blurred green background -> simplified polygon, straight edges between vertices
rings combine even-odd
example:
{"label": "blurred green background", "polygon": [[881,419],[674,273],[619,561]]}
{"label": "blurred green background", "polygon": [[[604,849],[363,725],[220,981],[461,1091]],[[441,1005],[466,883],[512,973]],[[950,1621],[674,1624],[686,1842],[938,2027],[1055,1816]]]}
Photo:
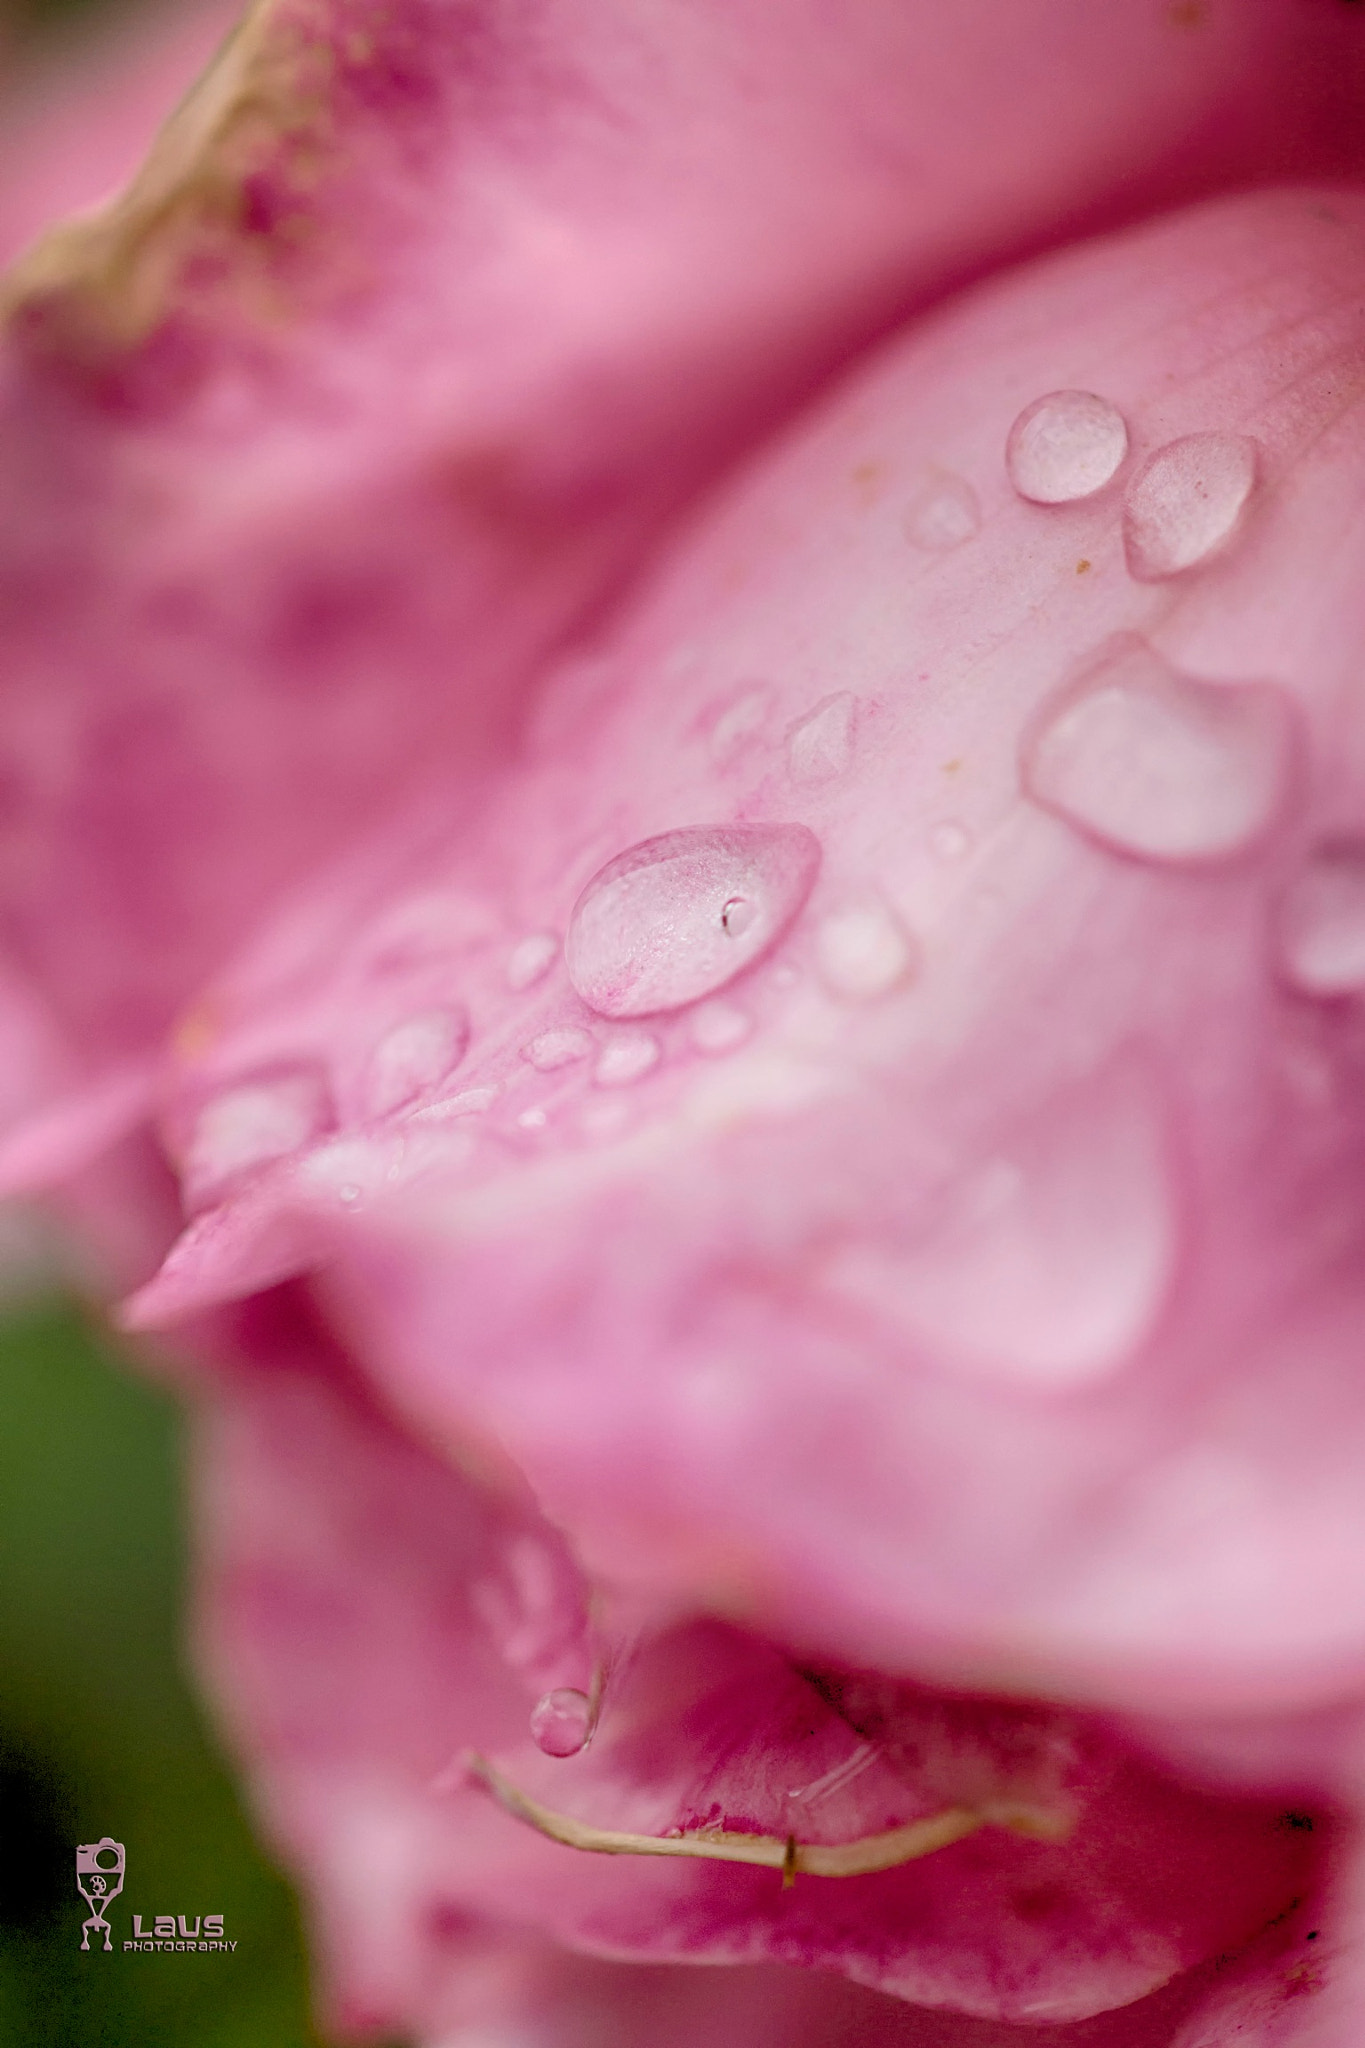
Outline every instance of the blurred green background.
{"label": "blurred green background", "polygon": [[[10,2048],[302,2048],[311,2042],[303,1948],[294,1899],[252,1839],[237,1793],[182,1672],[179,1644],[183,1575],[177,1413],[170,1397],[126,1371],[74,1306],[46,1300],[10,1315],[0,1327],[0,2043]],[[74,1884],[74,1846],[108,1834],[127,1845],[126,1890],[110,1911],[116,1951],[79,1950],[85,1908]],[[223,1912],[238,1949],[231,1955],[122,1953],[134,1912]]]}

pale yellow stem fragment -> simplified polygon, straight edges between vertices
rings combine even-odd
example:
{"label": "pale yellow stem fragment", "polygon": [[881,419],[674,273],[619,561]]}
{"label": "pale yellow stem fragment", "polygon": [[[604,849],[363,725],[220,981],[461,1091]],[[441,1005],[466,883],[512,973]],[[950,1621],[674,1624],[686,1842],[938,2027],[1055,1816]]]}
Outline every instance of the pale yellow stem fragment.
{"label": "pale yellow stem fragment", "polygon": [[549,1838],[576,1849],[593,1853],[695,1858],[760,1865],[782,1871],[785,1887],[799,1874],[826,1877],[851,1877],[894,1868],[937,1851],[990,1824],[1039,1839],[1061,1840],[1070,1832],[1072,1817],[1021,1803],[999,1802],[976,1808],[954,1807],[886,1831],[838,1844],[800,1843],[795,1839],[710,1828],[660,1837],[594,1827],[546,1807],[524,1793],[481,1756],[471,1753],[464,1759],[468,1773],[482,1783],[507,1812]]}

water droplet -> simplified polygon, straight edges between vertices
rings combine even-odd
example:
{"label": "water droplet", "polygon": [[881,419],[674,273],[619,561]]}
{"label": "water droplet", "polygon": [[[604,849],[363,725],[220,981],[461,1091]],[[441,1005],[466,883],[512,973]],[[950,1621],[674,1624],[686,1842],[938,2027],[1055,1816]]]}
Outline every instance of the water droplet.
{"label": "water droplet", "polygon": [[911,502],[904,516],[904,529],[911,542],[920,549],[931,552],[951,551],[976,535],[981,526],[981,513],[976,493],[965,479],[952,475],[939,475],[927,484]]}
{"label": "water droplet", "polygon": [[802,785],[815,785],[836,779],[847,771],[852,757],[855,700],[848,692],[828,696],[808,714],[789,728],[787,739],[787,755],[789,771],[793,780]]}
{"label": "water droplet", "polygon": [[522,1057],[540,1072],[549,1072],[580,1061],[589,1056],[593,1049],[593,1040],[587,1032],[577,1027],[566,1027],[547,1031],[539,1035],[522,1048]]}
{"label": "water droplet", "polygon": [[1122,1366],[1147,1337],[1163,1307],[1175,1265],[1177,1232],[1159,1097],[1146,1070],[1126,1064],[1053,1100],[1044,1116],[949,1192],[931,1226],[904,1248],[859,1247],[842,1255],[830,1274],[836,1285],[898,1320],[941,1360],[1043,1391],[1080,1387],[1104,1378]]}
{"label": "water droplet", "polygon": [[1091,392],[1062,389],[1039,398],[1023,410],[1009,431],[1006,448],[1006,468],[1013,487],[1021,497],[1038,504],[1063,504],[1086,498],[1101,490],[1115,476],[1127,453],[1128,435],[1124,417],[1111,403]]}
{"label": "water droplet", "polygon": [[963,859],[970,852],[972,843],[971,835],[965,827],[956,821],[946,820],[938,823],[931,830],[929,841],[931,852],[942,862],[953,862]]}
{"label": "water droplet", "polygon": [[594,1068],[594,1078],[599,1085],[611,1087],[627,1085],[652,1070],[661,1057],[662,1048],[658,1039],[646,1032],[627,1032],[614,1037],[603,1049]]}
{"label": "water droplet", "polygon": [[722,1001],[703,1003],[690,1020],[690,1037],[697,1049],[707,1054],[716,1055],[734,1050],[750,1036],[753,1027],[750,1017],[735,1005]]}
{"label": "water droplet", "polygon": [[1221,858],[1244,848],[1270,825],[1283,800],[1288,770],[1291,708],[1281,692],[1269,685],[1207,682],[1178,673],[1142,641],[1125,635],[1108,646],[1084,680],[1048,707],[1023,749],[1023,778],[1030,796],[1114,849],[1155,860],[1186,861]]}
{"label": "water droplet", "polygon": [[832,993],[851,1001],[870,1001],[887,994],[909,981],[917,963],[915,945],[898,917],[880,897],[870,896],[849,902],[829,913],[821,922],[815,939],[820,976]]}
{"label": "water droplet", "polygon": [[1230,541],[1240,522],[1256,481],[1257,445],[1245,436],[1211,432],[1190,435],[1166,444],[1150,457],[1129,484],[1124,507],[1124,541],[1129,572],[1139,580],[1154,581],[1173,576],[1206,560]]}
{"label": "water droplet", "polygon": [[710,728],[709,749],[713,761],[719,766],[727,765],[758,738],[772,708],[774,693],[770,685],[759,683],[746,686],[721,709]]}
{"label": "water droplet", "polygon": [[1278,934],[1281,959],[1287,978],[1304,993],[1325,997],[1365,992],[1365,842],[1345,842],[1320,848],[1303,867],[1286,892],[1279,909]]}
{"label": "water droplet", "polygon": [[216,1199],[234,1181],[254,1169],[295,1152],[332,1125],[333,1117],[329,1091],[320,1070],[303,1068],[279,1071],[227,1087],[200,1106],[182,1160],[182,1187],[187,1207],[196,1208]]}
{"label": "water droplet", "polygon": [[519,1127],[526,1129],[541,1129],[547,1125],[548,1117],[545,1108],[536,1106],[529,1108],[519,1114],[515,1120]]}
{"label": "water droplet", "polygon": [[484,1111],[493,1103],[498,1092],[495,1086],[483,1086],[462,1091],[453,1096],[436,1101],[413,1112],[409,1120],[415,1123],[439,1123]]}
{"label": "water droplet", "polygon": [[758,907],[750,900],[742,896],[736,896],[729,899],[722,908],[722,923],[727,934],[733,938],[739,938],[752,925],[758,913]]}
{"label": "water droplet", "polygon": [[588,1696],[579,1690],[567,1688],[558,1688],[543,1695],[532,1711],[530,1725],[533,1738],[543,1752],[551,1757],[566,1758],[579,1754],[586,1746],[593,1732],[594,1718],[592,1704]]}
{"label": "water droplet", "polygon": [[441,1084],[463,1059],[468,1044],[469,1030],[467,1014],[460,1008],[438,1007],[415,1015],[392,1028],[373,1049],[363,1085],[364,1114],[373,1117],[388,1114],[413,1102]]}
{"label": "water droplet", "polygon": [[559,940],[554,934],[542,931],[529,934],[518,943],[509,957],[506,968],[506,981],[512,990],[520,992],[534,985],[544,978],[554,963],[560,952]]}
{"label": "water droplet", "polygon": [[[807,898],[820,862],[819,841],[799,824],[685,828],[644,842],[609,862],[585,888],[575,907],[565,948],[570,981],[583,1001],[602,1016],[633,1017],[679,1009],[721,988],[763,956],[788,928]],[[726,929],[724,910],[737,897],[752,905],[755,914],[741,934]]]}

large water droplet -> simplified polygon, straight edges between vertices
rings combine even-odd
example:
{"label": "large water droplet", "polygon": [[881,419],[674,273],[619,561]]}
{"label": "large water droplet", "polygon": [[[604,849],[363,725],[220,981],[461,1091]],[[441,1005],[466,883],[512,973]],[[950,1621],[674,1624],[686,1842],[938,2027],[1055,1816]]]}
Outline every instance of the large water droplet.
{"label": "large water droplet", "polygon": [[1124,541],[1129,571],[1138,580],[1153,581],[1172,576],[1203,562],[1229,542],[1238,527],[1256,480],[1257,454],[1255,442],[1244,436],[1212,432],[1186,436],[1157,449],[1128,485],[1124,511]]}
{"label": "large water droplet", "polygon": [[1107,648],[1083,681],[1047,708],[1023,748],[1023,783],[1032,797],[1114,849],[1155,860],[1188,861],[1221,858],[1244,848],[1265,830],[1281,807],[1288,773],[1291,709],[1282,693],[1270,685],[1208,683],[1176,672],[1144,642],[1125,635]]}
{"label": "large water droplet", "polygon": [[[820,862],[819,841],[800,825],[738,825],[682,829],[645,841],[608,863],[586,887],[574,909],[565,948],[570,980],[582,1000],[601,1015],[632,1018],[681,1008],[719,989],[762,957],[787,929],[806,901]],[[735,930],[737,900],[753,907],[743,931]]]}
{"label": "large water droplet", "polygon": [[540,1034],[522,1048],[522,1057],[540,1072],[549,1072],[577,1062],[589,1056],[593,1049],[593,1040],[587,1032],[577,1027],[564,1027],[550,1030]]}
{"label": "large water droplet", "polygon": [[198,1208],[212,1201],[244,1174],[300,1149],[333,1124],[330,1093],[320,1071],[309,1066],[267,1073],[223,1089],[200,1106],[181,1160],[182,1190],[187,1207]]}
{"label": "large water droplet", "polygon": [[921,550],[938,553],[951,551],[976,535],[981,525],[980,506],[975,492],[965,479],[948,474],[935,477],[912,499],[904,514],[904,529],[910,541]]}
{"label": "large water droplet", "polygon": [[1061,389],[1034,400],[1015,420],[1006,441],[1006,469],[1015,491],[1024,498],[1038,504],[1063,504],[1090,497],[1111,481],[1127,454],[1128,436],[1124,417],[1111,403],[1091,392]]}
{"label": "large water droplet", "polygon": [[864,1246],[843,1255],[831,1272],[835,1283],[900,1321],[940,1359],[1040,1390],[1076,1388],[1103,1378],[1124,1364],[1151,1330],[1167,1295],[1176,1257],[1177,1233],[1159,1100],[1146,1070],[1124,1065],[1055,1099],[1045,1116],[951,1191],[931,1227],[900,1252]]}
{"label": "large water droplet", "polygon": [[900,919],[880,897],[870,896],[849,901],[828,914],[820,923],[815,944],[821,977],[831,992],[849,1001],[870,1001],[889,993],[910,979],[916,963],[916,948]]}
{"label": "large water droplet", "polygon": [[463,1059],[470,1038],[467,1014],[461,1008],[439,1007],[414,1015],[392,1028],[376,1045],[371,1055],[363,1086],[364,1111],[367,1116],[381,1116],[408,1105],[440,1085]]}
{"label": "large water droplet", "polygon": [[788,767],[793,781],[803,785],[815,785],[834,780],[846,773],[852,757],[855,700],[848,692],[829,696],[789,729],[787,740]]}
{"label": "large water droplet", "polygon": [[558,1688],[543,1695],[532,1711],[530,1721],[531,1735],[543,1753],[556,1758],[566,1758],[579,1754],[586,1746],[593,1731],[594,1720],[592,1704],[587,1695],[573,1688]]}
{"label": "large water droplet", "polygon": [[1325,997],[1365,992],[1365,843],[1353,841],[1323,847],[1307,862],[1290,885],[1280,905],[1278,932],[1281,959],[1287,978],[1305,993]]}

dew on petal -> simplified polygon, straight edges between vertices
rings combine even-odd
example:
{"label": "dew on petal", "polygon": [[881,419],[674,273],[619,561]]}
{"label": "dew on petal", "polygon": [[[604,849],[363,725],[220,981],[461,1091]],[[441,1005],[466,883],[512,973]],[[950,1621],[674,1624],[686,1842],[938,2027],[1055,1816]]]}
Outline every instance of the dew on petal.
{"label": "dew on petal", "polygon": [[555,1689],[543,1695],[532,1710],[530,1721],[531,1735],[542,1752],[556,1758],[567,1758],[579,1754],[586,1746],[593,1732],[594,1718],[592,1704],[588,1696],[577,1689],[565,1687]]}
{"label": "dew on petal", "polygon": [[1279,906],[1278,939],[1282,968],[1288,980],[1306,994],[1327,997],[1365,992],[1365,842],[1345,842],[1320,848],[1304,865],[1289,886]]}
{"label": "dew on petal", "polygon": [[930,849],[938,860],[949,863],[961,860],[970,852],[972,843],[971,835],[965,826],[954,820],[942,820],[933,827],[929,836]]}
{"label": "dew on petal", "polygon": [[801,785],[816,785],[837,779],[847,772],[852,758],[855,701],[851,694],[842,692],[827,697],[808,714],[789,728],[787,739],[788,768],[793,780]]}
{"label": "dew on petal", "polygon": [[520,992],[534,985],[544,978],[559,955],[560,947],[558,938],[552,933],[541,931],[528,934],[514,948],[507,961],[506,978],[508,985],[513,991]]}
{"label": "dew on petal", "polygon": [[439,1123],[482,1112],[491,1106],[497,1095],[496,1087],[488,1085],[463,1090],[452,1096],[439,1099],[412,1112],[409,1120],[415,1123]]}
{"label": "dew on petal", "polygon": [[1193,567],[1214,555],[1230,541],[1239,525],[1256,481],[1257,446],[1249,437],[1209,431],[1182,437],[1158,449],[1132,479],[1127,491],[1124,510],[1124,542],[1129,572],[1140,581],[1159,581]]}
{"label": "dew on petal", "polygon": [[751,1035],[753,1027],[750,1016],[736,1005],[723,1001],[711,1001],[700,1006],[690,1020],[689,1033],[692,1042],[698,1050],[711,1055],[723,1054],[735,1049]]}
{"label": "dew on petal", "polygon": [[589,1033],[577,1027],[565,1027],[550,1030],[540,1034],[522,1048],[522,1057],[539,1072],[549,1072],[581,1061],[591,1054],[594,1043]]}
{"label": "dew on petal", "polygon": [[843,904],[823,917],[816,935],[816,953],[821,978],[832,993],[848,1001],[872,1001],[891,992],[911,979],[917,963],[917,948],[900,919],[880,897],[870,896]]}
{"label": "dew on petal", "polygon": [[[565,949],[570,981],[586,1005],[605,1017],[637,1017],[679,1009],[717,991],[764,956],[788,928],[806,901],[820,861],[820,846],[814,834],[800,824],[685,828],[645,841],[609,862],[586,887],[574,908]],[[753,910],[742,931],[733,929],[736,898]]]}
{"label": "dew on petal", "polygon": [[1006,469],[1015,492],[1030,502],[1052,505],[1073,502],[1094,495],[1112,480],[1127,454],[1128,434],[1123,415],[1107,400],[1089,391],[1059,390],[1034,400],[1013,422],[1006,443]]}
{"label": "dew on petal", "polygon": [[515,1120],[518,1126],[524,1129],[535,1130],[544,1128],[548,1122],[548,1113],[542,1106],[533,1106],[520,1113]]}
{"label": "dew on petal", "polygon": [[940,1360],[1040,1391],[1073,1389],[1102,1380],[1123,1365],[1148,1335],[1166,1300],[1176,1256],[1177,1224],[1160,1107],[1150,1076],[1135,1068],[1122,1068],[1085,1083],[1050,1105],[1047,1116],[950,1190],[933,1225],[901,1251],[861,1246],[842,1255],[831,1272],[834,1283],[896,1318]]}
{"label": "dew on petal", "polygon": [[393,1027],[373,1048],[363,1083],[364,1111],[368,1116],[381,1116],[406,1106],[440,1086],[463,1059],[469,1040],[468,1016],[460,1007],[438,1007],[418,1013]]}
{"label": "dew on petal", "polygon": [[594,1068],[594,1079],[599,1085],[611,1087],[628,1085],[653,1069],[660,1059],[662,1050],[659,1040],[650,1033],[631,1031],[613,1038],[602,1050]]}
{"label": "dew on petal", "polygon": [[1267,684],[1210,683],[1179,673],[1136,637],[1124,636],[1107,648],[1079,687],[1068,689],[1046,709],[1023,748],[1023,780],[1030,796],[1111,848],[1147,859],[1177,862],[1215,859],[1237,853],[1263,834],[1282,806],[1290,764],[1291,708],[1283,693]]}
{"label": "dew on petal", "polygon": [[927,552],[949,552],[975,536],[981,526],[981,512],[976,493],[966,479],[945,473],[936,477],[913,498],[904,515],[904,530],[912,544]]}
{"label": "dew on petal", "polygon": [[720,767],[728,764],[759,736],[772,708],[774,694],[770,684],[757,683],[744,686],[721,709],[711,725],[708,744],[712,760]]}
{"label": "dew on petal", "polygon": [[186,1203],[194,1208],[212,1200],[234,1180],[260,1166],[294,1153],[331,1126],[333,1119],[330,1095],[321,1073],[311,1066],[275,1072],[225,1088],[200,1106],[181,1160],[182,1184]]}

